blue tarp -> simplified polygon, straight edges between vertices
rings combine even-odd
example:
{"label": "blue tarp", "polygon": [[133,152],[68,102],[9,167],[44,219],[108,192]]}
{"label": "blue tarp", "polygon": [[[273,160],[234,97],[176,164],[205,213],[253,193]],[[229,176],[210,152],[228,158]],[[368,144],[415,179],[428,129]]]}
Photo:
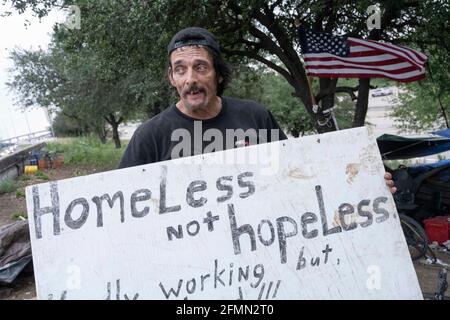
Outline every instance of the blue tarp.
{"label": "blue tarp", "polygon": [[[445,152],[450,150],[450,138],[444,137],[431,137],[409,138],[395,135],[385,134],[377,138],[378,146],[383,159],[385,160],[406,159],[426,156]],[[445,134],[450,134],[450,130],[443,130]]]}
{"label": "blue tarp", "polygon": [[414,177],[418,175],[426,172],[433,169],[445,166],[448,166],[448,168],[444,169],[437,174],[439,181],[446,182],[450,182],[450,159],[446,159],[448,160],[443,160],[435,163],[427,164],[423,164],[415,166],[409,167],[408,171]]}
{"label": "blue tarp", "polygon": [[433,132],[433,134],[445,137],[450,138],[450,129],[444,129],[442,130],[441,130]]}

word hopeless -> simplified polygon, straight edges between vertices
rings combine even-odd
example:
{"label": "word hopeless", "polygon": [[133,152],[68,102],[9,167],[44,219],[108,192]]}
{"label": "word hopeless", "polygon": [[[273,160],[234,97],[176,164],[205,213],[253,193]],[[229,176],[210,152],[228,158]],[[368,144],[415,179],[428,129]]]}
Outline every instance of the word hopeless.
{"label": "word hopeless", "polygon": [[[241,239],[249,239],[251,251],[256,251],[258,242],[267,247],[276,243],[280,254],[280,263],[287,263],[287,240],[296,236],[300,233],[304,239],[313,239],[322,234],[322,236],[327,236],[345,231],[353,230],[359,227],[366,228],[373,224],[373,222],[380,223],[386,221],[389,217],[389,212],[381,206],[388,201],[388,198],[383,196],[377,197],[372,201],[368,199],[363,199],[356,205],[345,203],[340,204],[337,210],[339,221],[339,225],[330,228],[325,209],[322,190],[322,186],[318,185],[315,188],[316,197],[319,210],[319,214],[309,211],[302,214],[298,220],[288,216],[283,216],[276,218],[274,222],[268,219],[262,219],[256,228],[250,224],[237,225],[236,213],[233,204],[228,204],[228,213],[230,224],[231,236],[235,255],[241,254]],[[349,223],[346,220],[347,215],[351,218],[357,217],[365,221],[353,221]]]}

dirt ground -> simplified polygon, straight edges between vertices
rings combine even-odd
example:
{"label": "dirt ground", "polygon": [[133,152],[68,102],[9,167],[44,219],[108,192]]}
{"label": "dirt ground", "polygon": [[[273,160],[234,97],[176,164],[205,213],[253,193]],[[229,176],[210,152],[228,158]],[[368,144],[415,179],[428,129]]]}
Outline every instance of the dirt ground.
{"label": "dirt ground", "polygon": [[[426,293],[433,294],[437,292],[438,286],[438,279],[439,273],[443,266],[437,265],[429,265],[425,264],[424,258],[420,261],[414,262],[415,269],[422,292],[423,293],[428,294]],[[441,251],[433,250],[433,253],[437,256],[435,257],[450,266],[450,251],[443,252]],[[450,267],[447,266],[447,282],[450,282]],[[445,292],[445,296],[450,296],[450,285]]]}
{"label": "dirt ground", "polygon": [[34,175],[25,175],[30,180],[24,180],[22,175],[17,180],[18,189],[14,192],[4,194],[0,194],[0,226],[6,225],[15,221],[14,216],[22,215],[26,215],[25,187],[31,185],[48,182],[47,181],[66,179],[72,177],[86,175],[101,171],[95,167],[71,167],[67,166],[57,169],[42,170],[49,179],[40,179]]}
{"label": "dirt ground", "polygon": [[[24,194],[24,188],[29,185],[47,182],[47,180],[39,179],[31,175],[29,180],[18,179],[18,191],[0,195],[0,226],[15,222],[21,214],[26,217],[26,204]],[[0,299],[13,300],[23,300],[36,299],[36,293],[33,272],[31,266],[25,269],[12,285],[4,285],[0,284]],[[414,262],[414,265],[422,292],[432,294],[436,293],[438,282],[438,275],[441,268],[437,265],[425,265],[423,262]],[[71,167],[67,166],[58,169],[44,170],[44,173],[48,176],[49,180],[60,180],[76,176],[92,174],[101,171],[97,168],[93,167]],[[434,250],[436,257],[446,264],[450,265],[450,251],[445,252]],[[450,297],[450,288],[446,290],[446,295]],[[450,276],[447,274],[447,281],[450,281]]]}
{"label": "dirt ground", "polygon": [[[18,187],[16,191],[5,194],[0,194],[0,227],[12,223],[20,219],[19,216],[27,217],[26,201],[24,195],[26,186],[42,183],[52,180],[60,180],[72,177],[86,175],[102,171],[97,168],[92,166],[78,167],[63,166],[63,168],[43,170],[44,174],[48,177],[48,180],[44,179],[40,179],[33,175],[26,175],[30,179],[24,180],[22,176],[17,179],[17,183]],[[0,284],[0,299],[15,300],[21,300],[36,299],[36,293],[34,277],[31,264],[20,275],[13,284],[9,285]]]}

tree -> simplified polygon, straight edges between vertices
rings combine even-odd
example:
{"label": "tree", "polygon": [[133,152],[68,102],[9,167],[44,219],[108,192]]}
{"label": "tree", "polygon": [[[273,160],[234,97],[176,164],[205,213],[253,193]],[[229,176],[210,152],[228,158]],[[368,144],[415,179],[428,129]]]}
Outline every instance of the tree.
{"label": "tree", "polygon": [[81,134],[85,134],[96,133],[101,140],[105,141],[106,136],[105,127],[105,120],[97,114],[90,114],[87,100],[84,95],[80,94],[80,90],[83,86],[79,84],[84,75],[80,70],[65,61],[63,54],[55,48],[51,48],[48,52],[41,49],[35,51],[23,50],[12,50],[10,58],[13,60],[15,67],[12,71],[12,81],[6,84],[18,94],[18,103],[24,108],[32,107],[38,105],[46,108],[53,113],[60,114],[76,123]]}
{"label": "tree", "polygon": [[[3,5],[10,4],[12,7],[14,9],[21,14],[25,12],[26,10],[31,9],[35,13],[37,17],[41,18],[47,15],[53,8],[58,7],[62,8],[67,1],[59,0],[2,0]],[[0,16],[9,16],[12,12],[8,10],[4,10],[6,11],[1,12]]]}
{"label": "tree", "polygon": [[425,13],[422,1],[379,1],[383,10],[380,29],[367,30],[366,21],[369,15],[366,11],[371,1],[322,0],[322,1],[264,1],[263,0],[231,1],[200,1],[193,4],[186,1],[172,1],[165,6],[170,18],[177,21],[183,21],[183,26],[192,25],[206,27],[219,37],[224,51],[231,57],[243,57],[259,61],[280,74],[292,87],[294,96],[300,99],[306,110],[313,120],[315,128],[320,132],[329,131],[335,129],[324,111],[335,104],[334,94],[340,92],[357,93],[353,122],[353,126],[363,126],[367,110],[370,79],[361,79],[355,88],[337,87],[337,79],[320,78],[319,83],[320,92],[314,97],[321,102],[322,107],[316,114],[313,109],[313,95],[302,63],[296,29],[293,22],[297,19],[319,31],[338,34],[344,33],[355,37],[392,42],[398,42],[414,33],[415,28],[421,23],[420,19]]}
{"label": "tree", "polygon": [[403,40],[406,43],[415,43],[428,55],[429,59],[428,67],[429,77],[425,80],[415,83],[403,86],[404,92],[400,94],[400,106],[395,109],[394,115],[402,130],[415,132],[426,131],[450,127],[449,111],[450,109],[450,93],[449,89],[450,77],[450,47],[449,43],[450,37],[450,3],[443,1],[429,1],[424,9],[424,13],[414,33],[410,34],[408,38]]}
{"label": "tree", "polygon": [[[393,1],[389,0],[379,1],[383,10],[381,18],[381,29],[368,30],[366,24],[368,16],[367,9],[373,1],[327,0],[287,0],[265,1],[261,0],[195,1],[176,0],[168,1],[128,1],[100,2],[85,0],[76,1],[83,14],[83,26],[79,32],[71,32],[67,36],[68,47],[90,48],[96,51],[112,76],[123,78],[139,65],[152,80],[158,78],[150,75],[153,69],[147,69],[148,61],[143,60],[142,49],[155,54],[154,58],[159,61],[156,65],[162,66],[160,57],[165,57],[165,46],[172,35],[181,28],[192,25],[205,27],[218,36],[223,49],[231,60],[250,59],[264,64],[282,76],[292,88],[292,94],[300,100],[312,120],[317,131],[322,132],[336,129],[324,111],[334,106],[336,93],[346,92],[352,95],[357,92],[354,116],[352,126],[363,126],[367,110],[370,79],[360,79],[357,86],[352,88],[339,87],[336,79],[320,78],[319,83],[320,90],[315,97],[322,106],[316,113],[313,107],[313,97],[301,59],[297,33],[294,23],[296,19],[318,31],[339,34],[345,33],[355,37],[401,43],[403,39],[410,40],[429,12],[425,8],[436,0],[409,0]],[[150,101],[152,97],[138,89],[137,94],[147,98],[141,101]],[[16,4],[24,1],[10,0]]]}
{"label": "tree", "polygon": [[447,115],[450,104],[450,92],[441,93],[441,84],[430,81],[423,81],[419,84],[412,84],[405,87],[405,91],[399,94],[400,98],[400,105],[396,107],[393,114],[396,119],[397,126],[403,131],[416,133],[420,132],[436,130],[442,128],[449,128]]}
{"label": "tree", "polygon": [[[135,118],[138,113],[144,114],[148,117],[160,112],[170,102],[170,90],[164,78],[164,67],[165,63],[164,46],[157,44],[161,41],[167,43],[169,39],[163,39],[161,29],[156,27],[160,11],[146,9],[149,3],[145,1],[130,2],[126,1],[101,2],[85,0],[76,2],[83,12],[83,27],[78,30],[69,30],[61,25],[55,25],[51,51],[46,56],[54,58],[61,56],[57,70],[53,75],[48,73],[52,66],[42,70],[42,77],[40,83],[31,73],[25,78],[19,63],[15,81],[10,85],[17,90],[22,90],[22,102],[39,92],[38,96],[52,101],[37,100],[32,102],[48,107],[53,105],[78,116],[83,115],[82,119],[102,119],[110,125],[116,146],[121,147],[118,132],[118,125],[128,119]],[[47,78],[53,79],[56,75],[64,79],[55,85],[48,82]],[[34,89],[33,95],[29,95],[29,87]],[[73,2],[62,1],[63,6]],[[33,1],[30,8],[35,9]],[[22,2],[12,1],[17,4]],[[30,64],[24,68],[30,68]],[[70,108],[66,105],[70,103]]]}
{"label": "tree", "polygon": [[291,87],[279,74],[259,63],[251,66],[245,65],[236,65],[233,72],[234,76],[229,88],[225,92],[226,95],[234,96],[239,98],[255,100],[260,102],[269,108],[285,131],[296,137],[313,131],[313,125],[310,118],[304,108],[298,108],[299,100],[291,95]]}

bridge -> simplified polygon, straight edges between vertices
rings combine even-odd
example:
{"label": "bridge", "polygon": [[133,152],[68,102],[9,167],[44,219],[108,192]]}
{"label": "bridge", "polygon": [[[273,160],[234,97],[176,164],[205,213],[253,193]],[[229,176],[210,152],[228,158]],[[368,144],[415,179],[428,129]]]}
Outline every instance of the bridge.
{"label": "bridge", "polygon": [[0,140],[0,149],[3,147],[19,144],[24,143],[30,143],[47,139],[53,137],[53,135],[51,131],[47,130],[40,130],[42,131],[38,131],[31,133],[25,134],[13,137],[6,139]]}
{"label": "bridge", "polygon": [[43,140],[47,138],[52,138],[53,136],[52,132],[49,130],[40,130],[42,131],[38,131],[21,135],[6,139],[0,140],[0,148],[4,145],[9,145],[18,144],[21,142],[31,142],[36,141]]}

